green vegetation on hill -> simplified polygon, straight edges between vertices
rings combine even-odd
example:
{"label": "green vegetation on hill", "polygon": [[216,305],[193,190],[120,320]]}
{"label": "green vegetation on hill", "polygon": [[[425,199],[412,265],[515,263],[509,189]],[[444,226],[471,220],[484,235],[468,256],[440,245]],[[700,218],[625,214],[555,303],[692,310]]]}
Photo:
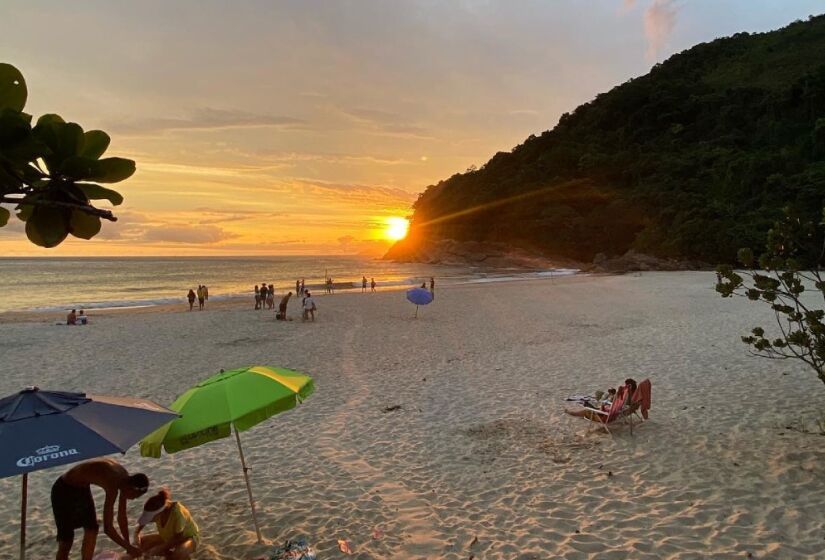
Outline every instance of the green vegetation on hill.
{"label": "green vegetation on hill", "polygon": [[784,206],[794,206],[805,218],[821,218],[825,186],[825,18],[818,16],[763,35],[742,33],[691,48],[657,65],[647,75],[629,81],[562,116],[554,129],[528,139],[508,153],[499,152],[481,168],[456,175],[427,188],[415,204],[411,236],[391,250],[390,257],[400,257],[426,238],[501,242],[559,256],[590,260],[596,253],[621,254],[631,248],[658,256],[700,259],[711,262],[733,262],[740,246],[757,246]]}

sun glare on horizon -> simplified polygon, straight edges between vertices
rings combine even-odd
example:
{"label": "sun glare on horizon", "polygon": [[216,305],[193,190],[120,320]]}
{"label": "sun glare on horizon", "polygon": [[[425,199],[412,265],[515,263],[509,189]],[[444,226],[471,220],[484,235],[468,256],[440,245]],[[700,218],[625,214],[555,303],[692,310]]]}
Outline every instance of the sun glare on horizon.
{"label": "sun glare on horizon", "polygon": [[409,224],[408,219],[397,217],[390,217],[385,220],[386,226],[384,233],[385,237],[393,241],[397,241],[403,239],[407,235]]}

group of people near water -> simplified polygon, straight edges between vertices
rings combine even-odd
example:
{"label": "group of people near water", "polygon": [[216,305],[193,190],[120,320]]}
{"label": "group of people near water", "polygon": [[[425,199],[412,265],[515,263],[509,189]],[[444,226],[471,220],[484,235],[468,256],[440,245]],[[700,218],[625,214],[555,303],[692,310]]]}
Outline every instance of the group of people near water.
{"label": "group of people near water", "polygon": [[190,288],[187,297],[189,304],[189,310],[192,311],[194,306],[195,299],[197,298],[198,304],[198,309],[203,310],[205,306],[205,301],[207,301],[209,297],[208,289],[206,285],[198,285],[197,291]]}
{"label": "group of people near water", "polygon": [[88,325],[88,317],[82,308],[77,314],[76,309],[72,309],[67,315],[66,320],[66,325]]}
{"label": "group of people near water", "polygon": [[[200,539],[198,526],[187,508],[181,502],[173,501],[169,489],[161,488],[144,502],[143,509],[130,540],[127,501],[138,499],[146,494],[151,483],[144,473],[131,474],[119,463],[112,459],[104,458],[88,461],[74,466],[57,479],[51,488],[51,502],[57,533],[57,549],[56,560],[68,560],[74,543],[76,529],[83,529],[80,560],[92,560],[100,527],[96,508],[91,489],[92,484],[105,492],[103,511],[103,532],[132,558],[149,557],[162,557],[168,560],[188,560],[197,549]],[[144,536],[141,531],[151,523],[155,524],[156,532]]]}

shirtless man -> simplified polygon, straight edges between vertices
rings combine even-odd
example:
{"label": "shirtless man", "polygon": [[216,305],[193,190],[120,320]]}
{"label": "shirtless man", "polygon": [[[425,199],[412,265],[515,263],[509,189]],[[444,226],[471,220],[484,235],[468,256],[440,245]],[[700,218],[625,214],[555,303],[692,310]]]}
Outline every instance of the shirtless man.
{"label": "shirtless man", "polygon": [[[58,550],[55,560],[68,560],[73,543],[75,529],[83,527],[84,533],[81,554],[82,560],[91,560],[94,553],[98,531],[98,523],[95,505],[89,485],[93,484],[105,490],[105,498],[103,518],[105,534],[135,559],[142,555],[141,550],[129,543],[129,530],[126,509],[126,500],[138,498],[147,491],[149,483],[145,474],[130,475],[123,466],[111,459],[96,459],[76,465],[56,480],[51,491],[51,500],[57,531]],[[114,527],[114,507],[117,500],[117,523],[119,530]]]}

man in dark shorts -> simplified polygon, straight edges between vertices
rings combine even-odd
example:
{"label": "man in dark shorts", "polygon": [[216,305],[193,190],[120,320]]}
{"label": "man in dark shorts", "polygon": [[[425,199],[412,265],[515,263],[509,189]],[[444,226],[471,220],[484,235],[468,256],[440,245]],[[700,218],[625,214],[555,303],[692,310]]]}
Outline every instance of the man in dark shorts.
{"label": "man in dark shorts", "polygon": [[279,304],[279,309],[278,314],[276,318],[280,320],[287,320],[287,314],[286,316],[288,302],[292,295],[291,291],[282,298]]}
{"label": "man in dark shorts", "polygon": [[[126,511],[126,500],[138,498],[148,490],[149,481],[145,474],[130,475],[122,465],[112,459],[97,459],[77,465],[58,478],[51,489],[51,499],[57,532],[58,550],[55,560],[68,560],[73,545],[75,529],[84,528],[84,534],[81,552],[81,560],[91,560],[94,553],[99,526],[95,506],[90,486],[93,484],[105,490],[105,498],[103,520],[105,534],[134,558],[141,557],[141,550],[129,543],[129,529]],[[114,524],[114,503],[117,502],[117,530]]]}

